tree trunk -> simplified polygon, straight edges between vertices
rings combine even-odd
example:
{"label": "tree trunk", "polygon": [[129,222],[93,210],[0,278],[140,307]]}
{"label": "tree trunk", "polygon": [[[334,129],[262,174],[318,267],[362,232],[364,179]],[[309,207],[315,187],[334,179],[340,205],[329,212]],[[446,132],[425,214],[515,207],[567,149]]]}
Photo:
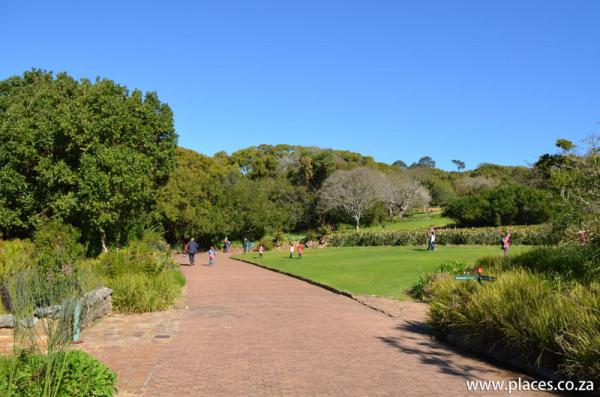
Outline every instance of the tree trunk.
{"label": "tree trunk", "polygon": [[106,253],[108,250],[106,243],[106,235],[103,229],[101,232],[101,238],[102,252]]}
{"label": "tree trunk", "polygon": [[356,232],[359,232],[359,229],[360,217],[356,217],[355,215],[356,227]]}

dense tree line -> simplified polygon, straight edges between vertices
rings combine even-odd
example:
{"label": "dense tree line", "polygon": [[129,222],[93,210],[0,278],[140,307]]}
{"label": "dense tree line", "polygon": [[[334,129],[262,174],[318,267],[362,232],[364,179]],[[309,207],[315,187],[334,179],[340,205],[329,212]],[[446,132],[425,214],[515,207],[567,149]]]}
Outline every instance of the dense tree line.
{"label": "dense tree line", "polygon": [[408,211],[426,206],[442,207],[461,224],[486,225],[541,222],[549,219],[549,192],[565,197],[581,179],[570,179],[557,172],[562,166],[577,167],[579,158],[569,141],[560,142],[561,154],[544,154],[532,168],[482,164],[469,171],[462,160],[453,160],[458,170],[451,172],[438,169],[433,158],[425,155],[409,166],[402,159],[390,164],[376,162],[373,158],[349,151],[287,145],[262,145],[246,148],[230,154],[223,152],[207,156],[177,146],[172,111],[152,92],[132,91],[108,79],[76,80],[67,75],[33,70],[0,82],[0,233],[4,238],[32,236],[38,225],[53,220],[76,226],[83,240],[96,248],[106,244],[120,244],[147,228],[161,228],[171,242],[195,236],[207,245],[224,237],[258,239],[264,235],[286,231],[315,229],[322,225],[353,224],[358,227],[401,217]]}

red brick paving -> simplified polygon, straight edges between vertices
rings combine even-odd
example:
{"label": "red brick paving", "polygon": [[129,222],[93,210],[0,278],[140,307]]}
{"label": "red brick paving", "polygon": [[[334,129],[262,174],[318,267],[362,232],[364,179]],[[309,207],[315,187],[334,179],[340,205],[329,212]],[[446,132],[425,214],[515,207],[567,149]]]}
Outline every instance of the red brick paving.
{"label": "red brick paving", "polygon": [[411,330],[401,318],[392,318],[350,299],[286,276],[219,256],[215,268],[207,268],[205,255],[198,255],[196,268],[182,266],[186,279],[187,309],[132,316],[115,315],[104,320],[83,334],[83,348],[98,356],[119,374],[119,387],[122,395],[169,396],[462,396],[467,394],[465,379],[513,379],[519,375],[455,352],[423,335]]}

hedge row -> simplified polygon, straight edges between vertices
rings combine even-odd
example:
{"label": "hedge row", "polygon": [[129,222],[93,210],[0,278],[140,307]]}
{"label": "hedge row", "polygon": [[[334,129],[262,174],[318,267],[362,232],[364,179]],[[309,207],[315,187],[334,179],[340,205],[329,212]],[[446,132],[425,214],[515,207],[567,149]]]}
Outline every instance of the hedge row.
{"label": "hedge row", "polygon": [[[426,245],[428,237],[427,232],[419,231],[383,231],[379,232],[358,232],[336,233],[329,238],[329,245],[342,247],[355,246],[363,246]],[[436,229],[436,243],[440,245],[499,245],[505,229],[501,229],[493,227],[485,227],[483,228],[458,228]],[[533,226],[513,226],[508,228],[511,234],[511,243],[526,245],[548,245],[553,243],[549,227],[541,225]]]}

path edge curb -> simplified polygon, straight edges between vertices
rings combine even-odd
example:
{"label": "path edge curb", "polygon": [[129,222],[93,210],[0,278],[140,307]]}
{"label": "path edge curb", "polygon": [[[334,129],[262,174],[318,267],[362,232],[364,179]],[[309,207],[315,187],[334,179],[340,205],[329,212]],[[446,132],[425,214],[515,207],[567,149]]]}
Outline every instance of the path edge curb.
{"label": "path edge curb", "polygon": [[359,303],[364,306],[381,313],[389,317],[394,318],[391,314],[381,309],[368,304],[360,300],[350,293],[350,292],[339,289],[296,274],[273,268],[244,259],[236,258],[230,256],[231,259],[241,262],[253,265],[257,267],[281,274],[303,281],[310,284],[327,290],[333,293],[344,296],[353,300]]}

